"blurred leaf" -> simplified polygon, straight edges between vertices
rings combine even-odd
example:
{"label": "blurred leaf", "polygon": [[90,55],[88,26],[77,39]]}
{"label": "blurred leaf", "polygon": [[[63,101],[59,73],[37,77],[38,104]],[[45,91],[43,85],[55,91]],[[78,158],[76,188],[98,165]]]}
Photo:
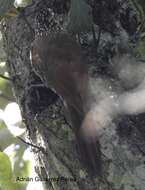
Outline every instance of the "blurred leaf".
{"label": "blurred leaf", "polygon": [[10,82],[4,79],[0,78],[0,108],[3,109],[4,109],[6,105],[10,102],[14,101],[14,99],[12,91],[12,87]]}
{"label": "blurred leaf", "polygon": [[4,16],[10,9],[14,8],[14,4],[13,6],[15,0],[0,0],[0,16]]}
{"label": "blurred leaf", "polygon": [[10,132],[7,128],[3,128],[1,129],[0,130],[0,150],[2,150],[2,151],[6,148],[12,144],[16,142],[16,139]]}
{"label": "blurred leaf", "polygon": [[8,156],[6,156],[8,155],[2,152],[0,152],[0,164],[1,162],[0,167],[0,186],[6,190],[16,190],[15,187],[15,185],[13,181],[14,180],[13,177],[12,169],[10,160]]}
{"label": "blurred leaf", "polygon": [[0,74],[5,75],[5,74],[7,71],[6,65],[2,65],[6,62],[0,62]]}
{"label": "blurred leaf", "polygon": [[4,128],[6,128],[6,126],[4,122],[2,121],[0,121],[0,130]]}
{"label": "blurred leaf", "polygon": [[[21,144],[19,148],[16,152],[15,158],[14,169],[14,173],[17,179],[17,177],[20,177],[29,176],[31,167],[30,166],[31,162],[29,161],[27,161],[23,160],[23,156],[25,151],[27,147],[25,144]],[[22,187],[27,186],[28,182],[24,181],[23,182],[21,181],[17,181],[17,185],[19,188],[19,190],[21,186]]]}
{"label": "blurred leaf", "polygon": [[32,2],[32,0],[24,0],[18,1],[16,0],[14,4],[14,5],[16,8],[21,7],[25,7],[31,4]]}
{"label": "blurred leaf", "polygon": [[15,160],[14,167],[14,171],[15,175],[20,176],[21,170],[20,172],[21,168],[21,164],[23,163],[23,157],[24,153],[28,146],[24,144],[21,144],[21,140],[20,142],[20,146],[18,150],[16,151]]}
{"label": "blurred leaf", "polygon": [[92,14],[92,10],[90,6],[84,1],[86,0],[71,0],[71,4],[69,16],[70,20],[68,24],[68,30],[73,33],[87,32],[91,30],[92,29],[93,21]]}
{"label": "blurred leaf", "polygon": [[[24,161],[20,164],[22,165],[21,168],[20,167],[18,171],[17,169],[17,176],[22,177],[27,176],[25,177],[29,176],[30,172],[30,167],[31,169],[30,165],[31,167],[31,162],[28,160],[22,160]],[[25,182],[24,180],[23,185],[27,184],[26,180]],[[20,185],[22,185],[22,182],[20,182]]]}
{"label": "blurred leaf", "polygon": [[24,176],[29,176],[30,173],[31,163],[29,160],[25,160],[24,163],[24,164],[21,171],[21,175]]}

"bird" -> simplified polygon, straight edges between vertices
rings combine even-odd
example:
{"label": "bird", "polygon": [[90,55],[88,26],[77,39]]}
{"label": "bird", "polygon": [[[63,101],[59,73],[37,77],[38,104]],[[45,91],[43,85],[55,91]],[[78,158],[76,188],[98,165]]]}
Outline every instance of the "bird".
{"label": "bird", "polygon": [[56,92],[65,102],[70,115],[71,120],[72,128],[75,134],[81,161],[88,172],[92,175],[96,175],[100,174],[101,168],[101,157],[100,144],[98,138],[92,134],[89,137],[84,133],[93,127],[93,124],[90,116],[86,117],[88,112],[87,103],[88,105],[87,99],[88,93],[89,79],[88,70],[83,57],[81,47],[79,43],[77,42],[75,37],[65,32],[48,33],[43,32],[35,38],[33,42],[31,51],[32,57],[32,64],[35,71],[40,77],[46,86],[50,88]]}

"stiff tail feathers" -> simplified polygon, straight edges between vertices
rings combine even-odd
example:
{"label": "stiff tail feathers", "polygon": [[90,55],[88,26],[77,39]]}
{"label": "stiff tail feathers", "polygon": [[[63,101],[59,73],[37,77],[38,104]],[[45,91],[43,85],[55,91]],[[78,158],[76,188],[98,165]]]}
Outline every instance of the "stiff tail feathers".
{"label": "stiff tail feathers", "polygon": [[93,175],[101,175],[101,153],[100,144],[96,137],[94,139],[93,137],[88,139],[82,134],[84,133],[80,131],[76,136],[79,150],[81,161],[82,159],[82,163],[87,170],[89,174]]}

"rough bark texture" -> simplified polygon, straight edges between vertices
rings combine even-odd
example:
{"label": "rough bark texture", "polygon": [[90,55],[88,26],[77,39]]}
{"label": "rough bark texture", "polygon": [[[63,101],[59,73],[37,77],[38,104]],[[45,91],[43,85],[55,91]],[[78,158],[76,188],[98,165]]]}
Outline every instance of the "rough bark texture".
{"label": "rough bark texture", "polygon": [[[20,105],[22,115],[27,128],[28,136],[31,142],[41,148],[34,150],[37,166],[37,172],[40,177],[44,179],[53,178],[58,178],[58,181],[44,181],[46,189],[70,189],[77,190],[81,189],[86,190],[91,189],[112,190],[144,190],[144,184],[145,172],[144,159],[145,151],[143,147],[145,146],[144,136],[145,132],[144,127],[144,114],[138,117],[124,117],[109,125],[110,126],[103,131],[100,137],[100,141],[102,149],[103,174],[101,178],[97,177],[93,178],[86,173],[79,161],[74,134],[64,116],[64,109],[63,102],[51,90],[37,84],[41,84],[41,80],[34,73],[30,63],[30,53],[31,43],[34,38],[33,27],[34,15],[32,14],[26,18],[22,14],[17,17],[3,21],[2,30],[4,38],[5,48],[7,55],[7,65],[10,76],[13,80],[14,93],[18,104]],[[89,1],[94,9],[94,22],[103,30],[112,33],[110,38],[113,38],[114,33],[120,33],[120,28],[115,27],[115,19],[119,19],[117,13],[118,4],[113,1],[108,2],[104,1]],[[111,54],[109,43],[105,41],[106,33],[103,36],[98,58],[96,55],[96,50],[90,42],[85,43],[86,36],[82,36],[83,42],[82,46],[84,50],[84,54],[89,57],[90,72],[96,75],[96,71],[105,74],[109,76],[107,68],[107,55]],[[125,30],[128,25],[128,33],[131,33],[131,27],[135,27],[135,24],[132,26],[126,23],[126,19],[123,23],[123,17],[121,17]],[[104,15],[99,20],[97,19],[103,11]],[[96,8],[102,7],[101,13]],[[58,7],[57,3],[52,6],[56,6],[56,12]],[[66,179],[60,178],[62,177],[66,177]],[[140,125],[140,131],[138,128]],[[59,3],[59,1],[54,1]]]}

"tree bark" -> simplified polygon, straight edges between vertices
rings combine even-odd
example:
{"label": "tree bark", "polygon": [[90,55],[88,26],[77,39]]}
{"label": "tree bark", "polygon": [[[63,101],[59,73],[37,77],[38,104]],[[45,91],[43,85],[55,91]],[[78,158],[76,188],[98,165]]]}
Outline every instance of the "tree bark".
{"label": "tree bark", "polygon": [[[137,116],[129,116],[119,117],[118,121],[113,121],[110,125],[100,132],[101,133],[100,138],[102,157],[103,172],[101,177],[92,177],[84,170],[80,162],[76,144],[75,137],[70,126],[65,117],[65,111],[63,103],[55,93],[43,86],[41,81],[37,75],[33,71],[30,60],[30,54],[31,44],[34,38],[33,25],[34,17],[33,13],[25,18],[23,14],[11,19],[5,19],[2,24],[2,31],[4,39],[5,50],[7,55],[7,65],[10,76],[12,80],[14,92],[16,100],[20,107],[24,123],[26,124],[28,139],[29,137],[31,143],[37,146],[37,148],[32,147],[36,160],[36,170],[40,178],[44,179],[45,189],[70,189],[77,190],[82,189],[86,190],[90,189],[113,190],[136,190],[144,190],[144,185],[145,171],[144,167],[145,151],[145,143],[144,138],[145,134],[144,125],[144,114]],[[90,65],[90,71],[95,70],[93,66],[96,66],[96,54],[91,53]],[[110,20],[106,21],[108,24],[108,33],[111,26],[115,23],[110,16]],[[85,55],[90,52],[90,46],[85,46],[84,51]],[[100,27],[105,30],[106,25],[97,20]],[[104,63],[104,65],[99,65],[100,69],[107,67]],[[109,7],[102,7],[107,11]],[[97,19],[95,14],[93,20]],[[94,60],[92,65],[91,63],[93,58]]]}

